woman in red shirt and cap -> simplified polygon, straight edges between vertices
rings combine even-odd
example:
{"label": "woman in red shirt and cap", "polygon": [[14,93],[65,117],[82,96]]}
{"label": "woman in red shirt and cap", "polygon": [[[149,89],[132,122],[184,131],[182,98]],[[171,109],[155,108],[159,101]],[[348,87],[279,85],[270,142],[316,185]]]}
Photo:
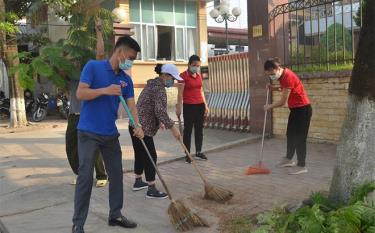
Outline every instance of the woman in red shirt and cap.
{"label": "woman in red shirt and cap", "polygon": [[[292,167],[289,173],[291,175],[295,175],[304,173],[308,173],[305,167],[306,153],[306,142],[312,114],[312,109],[304,87],[301,81],[296,74],[289,69],[281,67],[279,58],[275,58],[265,61],[264,68],[265,72],[272,81],[279,81],[280,85],[279,87],[268,85],[269,90],[278,90],[282,92],[281,99],[277,102],[263,106],[265,111],[278,107],[283,107],[287,101],[290,111],[287,128],[287,150],[286,157],[282,159],[278,165],[280,167]],[[297,165],[292,159],[296,151],[297,155]]]}
{"label": "woman in red shirt and cap", "polygon": [[[194,128],[195,138],[196,158],[203,160],[207,160],[207,157],[202,153],[203,135],[203,127],[204,119],[207,115],[209,110],[206,101],[204,94],[203,87],[203,81],[201,76],[199,73],[199,69],[201,64],[200,57],[196,55],[192,55],[189,59],[188,68],[187,70],[180,74],[183,80],[179,86],[178,103],[176,106],[176,114],[179,118],[181,114],[181,109],[183,105],[184,128],[183,137],[183,141],[189,151],[191,146],[191,137],[193,126]],[[190,159],[186,156],[186,163],[191,163]]]}

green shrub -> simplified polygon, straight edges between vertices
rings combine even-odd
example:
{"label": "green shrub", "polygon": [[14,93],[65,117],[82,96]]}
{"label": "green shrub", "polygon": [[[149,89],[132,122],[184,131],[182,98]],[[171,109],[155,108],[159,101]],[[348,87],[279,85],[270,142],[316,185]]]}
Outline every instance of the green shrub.
{"label": "green shrub", "polygon": [[369,203],[366,199],[367,195],[375,190],[375,183],[368,183],[359,187],[354,193],[351,199],[346,203],[332,204],[324,194],[319,192],[311,194],[310,198],[305,203],[305,205],[290,213],[285,207],[279,207],[261,214],[257,216],[257,221],[258,229],[251,231],[254,233],[363,233],[375,233],[375,208],[373,202]]}

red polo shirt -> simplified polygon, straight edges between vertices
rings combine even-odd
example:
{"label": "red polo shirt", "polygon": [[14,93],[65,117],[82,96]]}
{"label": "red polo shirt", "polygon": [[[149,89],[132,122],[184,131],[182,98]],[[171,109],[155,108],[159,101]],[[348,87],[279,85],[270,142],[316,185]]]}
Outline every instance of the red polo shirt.
{"label": "red polo shirt", "polygon": [[200,104],[204,103],[204,101],[202,95],[202,87],[203,83],[201,75],[197,72],[195,78],[192,74],[192,73],[187,70],[180,74],[184,81],[180,81],[185,84],[184,88],[183,97],[183,103],[188,104]]}
{"label": "red polo shirt", "polygon": [[288,100],[288,106],[289,108],[293,108],[302,107],[307,105],[311,103],[310,102],[307,95],[303,85],[301,81],[295,73],[289,69],[285,68],[282,75],[279,80],[281,88],[285,89],[291,89],[290,94]]}

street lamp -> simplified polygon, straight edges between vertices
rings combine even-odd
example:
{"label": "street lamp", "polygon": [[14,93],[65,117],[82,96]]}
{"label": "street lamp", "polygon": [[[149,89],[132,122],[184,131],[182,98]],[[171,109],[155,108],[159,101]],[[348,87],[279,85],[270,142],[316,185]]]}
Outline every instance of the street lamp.
{"label": "street lamp", "polygon": [[235,22],[240,15],[242,10],[238,7],[234,7],[232,10],[232,14],[230,14],[230,5],[229,0],[222,0],[217,10],[215,7],[214,9],[210,11],[210,16],[218,23],[226,22],[225,23],[226,43],[226,52],[228,55],[229,51],[228,31],[228,21],[233,22]]}
{"label": "street lamp", "polygon": [[120,23],[124,21],[126,19],[127,15],[126,11],[122,8],[120,7],[118,7],[114,9],[113,8],[112,13],[115,17],[114,21]]}

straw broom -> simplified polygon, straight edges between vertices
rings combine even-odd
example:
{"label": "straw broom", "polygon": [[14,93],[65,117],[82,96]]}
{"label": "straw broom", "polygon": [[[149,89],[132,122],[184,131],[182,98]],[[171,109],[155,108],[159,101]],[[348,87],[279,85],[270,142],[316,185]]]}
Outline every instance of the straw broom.
{"label": "straw broom", "polygon": [[[173,199],[172,195],[153,159],[143,139],[140,139],[145,150],[165,190],[166,191],[171,202],[168,208],[168,214],[171,222],[177,231],[185,231],[193,229],[194,227],[203,226],[209,226],[206,222],[196,214],[191,211],[188,207],[186,207],[182,201]],[[123,97],[119,96],[120,100],[128,115],[131,124],[135,127],[135,122],[133,117]]]}
{"label": "straw broom", "polygon": [[[197,165],[196,162],[180,138],[179,142],[181,146],[184,150],[186,154],[192,162],[193,166],[199,175],[202,180],[204,184],[205,193],[204,198],[207,199],[216,201],[222,203],[230,200],[233,196],[234,195],[232,191],[216,186],[212,185],[208,183],[207,179],[200,170]],[[182,129],[180,117],[178,117],[180,130]]]}

